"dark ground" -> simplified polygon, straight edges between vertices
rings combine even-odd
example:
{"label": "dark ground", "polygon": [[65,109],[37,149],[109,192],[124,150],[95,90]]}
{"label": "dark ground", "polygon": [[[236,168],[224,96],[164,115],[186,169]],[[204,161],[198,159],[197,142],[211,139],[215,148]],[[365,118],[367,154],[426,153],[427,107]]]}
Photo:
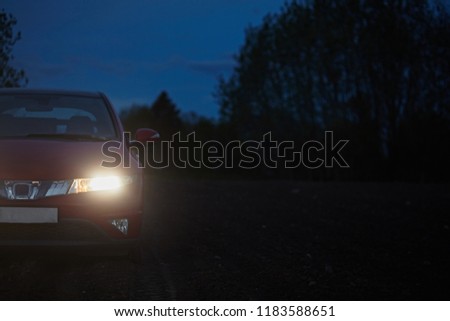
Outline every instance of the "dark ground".
{"label": "dark ground", "polygon": [[31,256],[3,256],[0,265],[0,299],[41,300],[312,300],[450,300],[450,189],[448,185],[388,183],[309,183],[278,181],[158,181],[148,183],[147,214],[145,229],[145,254],[143,264],[137,265],[121,259],[108,258],[59,256],[55,258],[35,253]]}

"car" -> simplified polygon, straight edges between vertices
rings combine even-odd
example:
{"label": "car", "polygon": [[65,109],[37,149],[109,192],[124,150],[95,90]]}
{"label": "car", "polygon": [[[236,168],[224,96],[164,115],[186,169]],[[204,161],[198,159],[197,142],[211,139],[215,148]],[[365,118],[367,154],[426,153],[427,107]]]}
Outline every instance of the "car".
{"label": "car", "polygon": [[[123,139],[124,131],[119,118],[104,93],[54,90],[0,89],[0,246],[8,248],[27,247],[54,247],[66,249],[71,248],[84,250],[98,249],[102,252],[121,255],[126,254],[137,261],[140,255],[140,233],[143,216],[143,170],[136,155]],[[113,166],[105,153],[105,145],[109,141],[121,146],[114,153],[127,158],[127,166],[118,163]],[[153,129],[139,129],[136,134],[140,142],[155,141],[159,135]]]}

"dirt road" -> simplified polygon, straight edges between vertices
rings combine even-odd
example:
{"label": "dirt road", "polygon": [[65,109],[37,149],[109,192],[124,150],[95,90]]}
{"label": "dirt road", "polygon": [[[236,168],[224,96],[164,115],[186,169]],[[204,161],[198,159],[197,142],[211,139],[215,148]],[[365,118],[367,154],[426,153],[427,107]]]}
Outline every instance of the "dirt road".
{"label": "dirt road", "polygon": [[390,183],[381,184],[361,183],[308,183],[277,181],[150,181],[146,192],[147,200],[144,239],[145,254],[143,264],[139,265],[116,258],[54,256],[42,254],[3,256],[0,262],[0,299],[51,300],[279,300],[317,300],[358,299],[375,300],[394,299],[449,300],[450,272],[450,189],[448,185],[425,185]]}

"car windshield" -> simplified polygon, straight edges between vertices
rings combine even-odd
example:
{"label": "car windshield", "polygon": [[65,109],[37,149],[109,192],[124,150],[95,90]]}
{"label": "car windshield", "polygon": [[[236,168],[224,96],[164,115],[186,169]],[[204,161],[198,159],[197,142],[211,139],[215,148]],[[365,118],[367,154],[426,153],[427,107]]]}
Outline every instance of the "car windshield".
{"label": "car windshield", "polygon": [[45,138],[58,138],[82,140],[111,139],[117,136],[114,124],[109,111],[103,99],[99,97],[41,94],[8,94],[4,95],[0,95],[0,138],[28,137]]}

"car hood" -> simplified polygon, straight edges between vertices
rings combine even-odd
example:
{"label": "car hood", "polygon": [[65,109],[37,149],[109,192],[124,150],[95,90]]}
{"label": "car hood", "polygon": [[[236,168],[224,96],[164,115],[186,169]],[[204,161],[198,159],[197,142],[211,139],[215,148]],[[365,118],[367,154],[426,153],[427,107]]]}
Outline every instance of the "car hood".
{"label": "car hood", "polygon": [[[102,147],[105,142],[70,141],[64,140],[29,139],[13,139],[9,140],[0,140],[0,179],[21,180],[58,180],[90,177],[98,175],[110,175],[133,171],[137,171],[137,162],[131,157],[130,162],[131,168],[125,169],[120,165],[116,168],[109,168],[101,165],[103,161],[112,162],[113,158],[104,156],[102,152]],[[122,148],[114,149],[115,153],[116,152],[122,156]]]}

